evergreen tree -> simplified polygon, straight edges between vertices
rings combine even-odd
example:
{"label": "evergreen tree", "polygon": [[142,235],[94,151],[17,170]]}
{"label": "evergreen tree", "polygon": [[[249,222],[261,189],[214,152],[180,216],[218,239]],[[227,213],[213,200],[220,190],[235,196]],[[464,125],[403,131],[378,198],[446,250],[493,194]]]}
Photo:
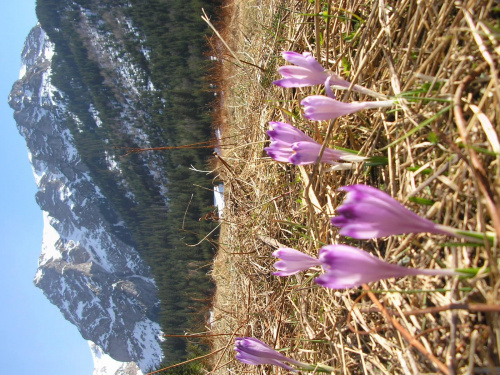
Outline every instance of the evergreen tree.
{"label": "evergreen tree", "polygon": [[[213,286],[207,275],[207,267],[214,253],[214,247],[206,241],[195,247],[187,246],[198,243],[215,225],[201,219],[213,199],[211,192],[194,186],[211,186],[211,177],[191,171],[191,165],[203,170],[212,150],[208,149],[178,149],[161,152],[159,169],[167,176],[168,205],[147,166],[148,154],[132,154],[120,160],[120,172],[110,170],[105,155],[114,154],[119,147],[138,147],[131,135],[123,131],[123,121],[135,122],[135,129],[145,132],[153,146],[177,146],[206,141],[211,137],[210,99],[214,97],[207,91],[206,75],[210,65],[205,37],[209,30],[200,17],[202,8],[214,15],[221,1],[195,0],[79,0],[74,1],[52,0],[38,0],[36,10],[39,21],[55,45],[55,54],[52,64],[54,85],[63,93],[68,110],[79,119],[68,116],[67,123],[82,158],[91,171],[92,177],[114,209],[103,213],[111,223],[125,221],[128,233],[117,227],[117,234],[127,243],[134,245],[152,269],[159,290],[160,310],[152,313],[167,334],[176,334],[203,329],[207,316]],[[126,119],[122,117],[123,109],[129,104],[114,79],[114,74],[96,60],[89,37],[82,30],[82,8],[96,15],[96,27],[114,37],[115,48],[130,57],[141,70],[136,78],[145,82],[151,81],[156,91],[142,90],[133,108],[146,114],[140,119]],[[200,342],[189,346],[184,338],[169,338],[163,343],[167,365],[182,361],[204,347]],[[136,34],[120,27],[116,20],[119,16],[128,18],[145,39],[138,38]],[[194,364],[167,372],[171,374],[194,374],[197,368]],[[91,112],[92,107],[99,113],[102,124],[97,124]],[[144,50],[150,51],[149,58],[145,56]]]}

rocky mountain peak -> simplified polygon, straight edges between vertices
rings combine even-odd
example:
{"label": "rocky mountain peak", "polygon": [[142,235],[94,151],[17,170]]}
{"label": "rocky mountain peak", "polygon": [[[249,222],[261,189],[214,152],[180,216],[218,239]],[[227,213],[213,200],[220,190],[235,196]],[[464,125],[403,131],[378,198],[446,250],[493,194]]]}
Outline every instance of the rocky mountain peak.
{"label": "rocky mountain peak", "polygon": [[75,324],[84,338],[92,342],[98,350],[119,362],[135,362],[143,371],[158,364],[162,357],[160,342],[161,331],[157,319],[158,304],[157,289],[149,268],[141,258],[131,241],[122,235],[126,230],[118,215],[94,182],[89,169],[80,156],[67,123],[68,117],[78,123],[78,116],[67,109],[64,98],[64,93],[57,90],[52,83],[52,73],[51,62],[54,55],[54,47],[41,26],[37,25],[31,31],[27,38],[22,54],[23,67],[18,81],[14,85],[9,98],[20,134],[25,138],[38,190],[36,199],[44,213],[44,227],[42,252],[34,282],[44,293],[49,300],[58,307],[66,319]]}

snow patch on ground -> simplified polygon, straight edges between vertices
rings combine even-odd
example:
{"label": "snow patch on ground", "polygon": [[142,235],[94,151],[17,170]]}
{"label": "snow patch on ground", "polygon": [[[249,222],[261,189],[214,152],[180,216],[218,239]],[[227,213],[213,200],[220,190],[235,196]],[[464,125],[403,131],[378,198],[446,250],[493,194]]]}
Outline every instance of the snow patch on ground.
{"label": "snow patch on ground", "polygon": [[218,186],[214,186],[214,205],[217,207],[218,213],[219,218],[222,218],[225,205],[224,196],[224,187],[222,183],[221,182]]}

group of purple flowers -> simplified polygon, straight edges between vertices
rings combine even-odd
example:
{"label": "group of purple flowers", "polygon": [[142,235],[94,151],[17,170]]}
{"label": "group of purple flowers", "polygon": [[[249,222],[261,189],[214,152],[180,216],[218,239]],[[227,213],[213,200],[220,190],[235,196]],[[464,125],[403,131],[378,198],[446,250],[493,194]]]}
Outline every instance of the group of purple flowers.
{"label": "group of purple flowers", "polygon": [[[322,146],[297,128],[289,124],[281,122],[270,122],[270,130],[267,132],[271,139],[270,146],[265,149],[268,155],[276,161],[287,162],[297,165],[310,165],[316,162]],[[333,165],[333,168],[338,170],[351,168],[351,164],[341,162],[357,162],[365,160],[367,158],[344,151],[325,148],[321,161]]]}
{"label": "group of purple flowers", "polygon": [[[279,276],[288,276],[316,266],[322,266],[326,272],[315,279],[316,283],[324,287],[335,289],[354,288],[366,283],[394,277],[401,277],[413,275],[456,275],[461,273],[454,270],[446,269],[420,269],[408,268],[388,263],[362,250],[350,246],[340,245],[327,245],[320,249],[318,259],[291,248],[281,248],[274,252],[273,256],[281,259],[273,265],[278,271],[272,274]],[[359,184],[344,187],[339,190],[348,191],[344,202],[337,210],[338,215],[330,220],[331,224],[340,228],[339,234],[358,239],[369,239],[409,233],[429,233],[458,236],[457,231],[453,228],[437,224],[417,215],[385,193],[373,187]]]}
{"label": "group of purple flowers", "polygon": [[[450,235],[457,234],[453,229],[436,224],[413,213],[391,197],[378,189],[363,185],[354,185],[342,188],[347,194],[344,204],[337,209],[338,215],[331,220],[332,224],[341,228],[340,234],[359,239],[377,238],[397,234],[426,232]],[[280,248],[273,255],[281,260],[274,264],[278,271],[273,274],[280,276],[288,276],[315,266],[323,266],[325,273],[314,280],[320,285],[335,289],[355,287],[367,282],[375,281],[385,278],[421,274],[455,274],[453,270],[424,270],[410,269],[387,263],[359,249],[344,245],[327,245],[320,250],[319,257],[315,258],[290,248]],[[294,65],[281,66],[278,71],[284,78],[273,82],[275,85],[286,88],[298,88],[324,84],[327,96],[315,95],[305,98],[301,103],[304,108],[304,117],[313,120],[329,120],[364,109],[393,106],[397,101],[393,100],[367,102],[343,103],[335,99],[331,86],[343,89],[349,88],[351,83],[324,69],[309,52],[299,53],[288,51],[283,53],[283,58]],[[265,148],[268,155],[276,161],[287,162],[297,165],[307,165],[316,163],[322,146],[299,129],[289,124],[281,122],[271,122],[268,134],[271,140],[269,147]],[[363,162],[367,157],[355,155],[346,151],[325,148],[320,161],[333,165],[333,169],[350,169],[352,162]],[[364,92],[370,91],[361,86],[353,84],[353,90]]]}
{"label": "group of purple flowers", "polygon": [[[350,82],[346,81],[335,74],[323,68],[309,52],[305,52],[301,54],[291,51],[283,52],[283,58],[294,65],[281,66],[277,71],[285,78],[272,82],[276,85],[285,88],[295,88],[306,87],[324,84],[327,96],[317,95],[310,96],[302,100],[301,104],[304,108],[304,116],[309,119],[317,121],[330,120],[365,109],[390,107],[396,104],[397,100],[390,100],[371,102],[358,102],[346,103],[336,100],[335,96],[331,90],[331,86],[341,89],[347,89],[351,86]],[[353,85],[352,90],[362,93],[379,96],[371,91],[359,85]]]}
{"label": "group of purple flowers", "polygon": [[[315,267],[322,267],[324,272],[314,280],[318,285],[333,289],[354,288],[366,283],[389,278],[417,275],[464,275],[463,270],[443,269],[422,269],[408,268],[386,262],[360,249],[345,245],[338,244],[321,247],[317,258],[291,248],[280,248],[274,252],[273,256],[280,259],[273,264],[277,271],[273,275],[285,277]],[[337,208],[337,215],[330,220],[331,224],[340,228],[339,234],[357,239],[370,239],[410,233],[429,233],[460,237],[468,236],[466,232],[432,222],[415,214],[393,198],[380,190],[370,186],[358,184],[339,188],[347,193],[343,204]],[[313,95],[302,100],[301,104],[304,108],[304,117],[313,120],[329,120],[364,109],[388,107],[396,104],[395,100],[371,102],[345,103],[336,100],[331,89],[332,85],[341,89],[349,88],[351,84],[323,68],[310,53],[283,52],[283,58],[295,65],[279,67],[279,72],[284,78],[273,83],[284,88],[301,87],[325,84],[327,96]],[[322,146],[296,127],[282,122],[271,122],[268,134],[271,140],[270,146],[265,149],[270,157],[277,161],[291,163],[295,165],[307,165],[316,163]],[[290,359],[254,337],[236,338],[236,358],[243,363],[255,365],[264,364],[274,365],[296,372],[290,365],[300,370],[320,372],[333,372],[333,368],[323,365],[309,365]],[[367,158],[344,151],[326,148],[320,161],[332,165],[334,169],[351,169],[351,162],[364,162]],[[370,94],[370,90],[354,84],[352,90]]]}
{"label": "group of purple flowers", "polygon": [[[273,82],[275,85],[286,88],[298,88],[324,84],[327,96],[319,95],[314,95],[307,97],[301,101],[306,118],[317,121],[330,120],[365,109],[390,107],[396,104],[396,100],[358,102],[346,103],[336,100],[331,87],[346,89],[351,86],[349,82],[324,69],[308,51],[301,54],[289,51],[283,53],[284,59],[293,64],[281,67],[277,70],[285,78]],[[271,140],[270,146],[265,149],[269,156],[275,160],[285,162],[289,162],[296,165],[306,165],[315,163],[320,153],[322,145],[315,141],[297,128],[289,124],[281,122],[271,122],[268,134]],[[364,162],[367,158],[343,151],[325,148],[321,161],[333,165],[332,169],[350,169],[353,162]],[[353,90],[363,93],[372,94],[370,90],[358,85],[353,85]]]}
{"label": "group of purple flowers", "polygon": [[[317,284],[327,288],[340,289],[357,287],[363,284],[389,278],[417,275],[461,275],[460,270],[446,269],[422,269],[408,268],[386,262],[360,249],[345,245],[328,245],[320,249],[318,259],[292,248],[279,248],[272,255],[281,259],[273,265],[278,270],[272,274],[279,276],[289,276],[313,267],[322,266],[325,272],[314,280]],[[329,220],[332,224],[340,228],[339,234],[358,239],[369,239],[409,233],[430,233],[457,236],[463,235],[453,228],[437,224],[417,215],[385,193],[373,187],[359,184],[340,188],[348,193],[343,203],[337,210],[338,215]],[[255,365],[270,364],[296,372],[290,365],[300,370],[331,373],[335,369],[324,365],[310,365],[299,362],[285,356],[256,338],[236,338],[236,358],[243,363]]]}

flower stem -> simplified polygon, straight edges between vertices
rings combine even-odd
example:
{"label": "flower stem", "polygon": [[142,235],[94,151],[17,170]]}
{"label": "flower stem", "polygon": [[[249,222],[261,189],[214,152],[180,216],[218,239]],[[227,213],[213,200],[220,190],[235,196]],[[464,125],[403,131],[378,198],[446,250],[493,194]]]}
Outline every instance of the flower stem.
{"label": "flower stem", "polygon": [[483,273],[487,273],[491,270],[489,268],[485,268],[480,267],[476,268],[465,268],[455,269],[455,271],[460,273],[462,274],[461,277],[464,278],[471,278],[477,276],[477,274],[481,271],[483,271]]}
{"label": "flower stem", "polygon": [[454,236],[471,240],[474,242],[483,243],[487,240],[492,246],[497,240],[495,233],[491,232],[487,232],[483,233],[479,232],[471,231],[458,230],[458,229],[443,225],[437,225],[437,228],[444,233],[446,233]]}
{"label": "flower stem", "polygon": [[[359,85],[354,85],[352,89],[352,90],[362,94],[370,96],[379,99],[387,99],[388,97],[387,95],[381,94]],[[337,85],[331,85],[334,89],[341,90],[346,90],[349,88]]]}
{"label": "flower stem", "polygon": [[298,369],[302,371],[306,371],[328,373],[332,373],[336,370],[334,368],[326,365],[319,364],[315,365],[311,365],[303,363],[297,364],[299,363],[295,364]]}
{"label": "flower stem", "polygon": [[[418,274],[423,275],[444,276],[452,276],[457,275],[461,276],[462,274],[456,270],[454,269],[421,269],[409,268],[408,271],[412,270],[411,271],[413,274],[418,275]],[[410,272],[407,273],[410,274]]]}
{"label": "flower stem", "polygon": [[387,157],[379,156],[372,156],[374,157],[370,157],[366,160],[365,165],[372,166],[388,165],[388,159]]}
{"label": "flower stem", "polygon": [[476,239],[482,241],[480,242],[484,242],[484,240],[487,240],[492,246],[497,240],[496,235],[492,232],[487,232],[483,233],[471,231],[467,231],[457,230],[456,231],[457,234],[466,238]]}
{"label": "flower stem", "polygon": [[[435,289],[411,289],[407,290],[391,289],[384,290],[378,289],[371,289],[370,291],[375,294],[397,293],[402,294],[413,294],[424,293],[422,294],[431,293],[443,293],[452,291],[454,289],[444,288],[437,288]],[[469,292],[473,289],[470,287],[465,287],[463,288],[457,288],[458,291],[465,292]],[[460,272],[459,268],[456,271]]]}

